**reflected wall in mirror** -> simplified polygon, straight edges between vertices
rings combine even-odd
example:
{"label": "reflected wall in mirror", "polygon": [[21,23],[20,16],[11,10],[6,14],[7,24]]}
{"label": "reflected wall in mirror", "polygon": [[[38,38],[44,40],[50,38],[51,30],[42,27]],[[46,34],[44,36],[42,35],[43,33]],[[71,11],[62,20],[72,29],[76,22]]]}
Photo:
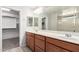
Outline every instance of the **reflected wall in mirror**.
{"label": "reflected wall in mirror", "polygon": [[75,24],[75,21],[74,20],[75,16],[70,16],[70,15],[66,17],[61,17],[63,18],[59,20],[58,18],[57,23],[58,28],[56,28],[60,31],[75,31],[75,26],[74,28]]}
{"label": "reflected wall in mirror", "polygon": [[28,16],[27,19],[27,23],[28,27],[38,27],[38,24],[39,18],[34,16],[30,17],[32,16]]}
{"label": "reflected wall in mirror", "polygon": [[79,32],[79,8],[78,6],[77,11],[76,17],[75,20],[76,18],[75,23],[75,32]]}
{"label": "reflected wall in mirror", "polygon": [[37,27],[38,25],[38,17],[34,17],[34,26]]}
{"label": "reflected wall in mirror", "polygon": [[47,16],[43,16],[39,19],[41,20],[40,24],[41,22],[41,29],[43,30],[47,30],[48,24],[48,17]]}
{"label": "reflected wall in mirror", "polygon": [[46,29],[46,24],[45,20],[46,22],[46,17],[43,17],[42,20],[42,28],[43,30]]}
{"label": "reflected wall in mirror", "polygon": [[27,17],[27,25],[29,26],[33,26],[33,17]]}
{"label": "reflected wall in mirror", "polygon": [[48,20],[48,30],[58,31],[62,31],[75,32],[79,32],[79,7],[75,7],[71,6],[67,7],[69,6],[63,6],[65,7],[60,6],[62,7],[57,7],[55,10],[52,8],[51,7],[52,11],[48,13],[47,12]]}

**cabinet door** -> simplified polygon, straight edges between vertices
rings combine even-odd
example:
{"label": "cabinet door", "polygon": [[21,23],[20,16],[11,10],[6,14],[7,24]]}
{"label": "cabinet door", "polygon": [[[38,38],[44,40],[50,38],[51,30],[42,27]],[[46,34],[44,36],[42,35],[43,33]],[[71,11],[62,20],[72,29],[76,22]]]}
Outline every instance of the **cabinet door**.
{"label": "cabinet door", "polygon": [[29,46],[30,42],[29,43],[30,39],[29,33],[26,33],[26,46],[30,47]]}
{"label": "cabinet door", "polygon": [[[45,50],[45,37],[40,35],[35,35],[35,45],[42,49],[44,52]],[[36,47],[35,46],[35,48],[36,48]]]}
{"label": "cabinet door", "polygon": [[33,52],[34,50],[34,34],[32,33],[27,33],[27,37],[26,42],[27,40],[27,45]]}
{"label": "cabinet door", "polygon": [[54,45],[47,42],[46,43],[46,52],[69,52],[66,50],[61,48]]}
{"label": "cabinet door", "polygon": [[34,50],[34,38],[30,37],[29,40],[29,46],[33,52]]}
{"label": "cabinet door", "polygon": [[44,52],[44,50],[35,45],[35,52]]}
{"label": "cabinet door", "polygon": [[71,51],[76,52],[78,52],[79,50],[79,45],[77,44],[72,43],[70,42],[57,39],[53,38],[46,38],[46,42],[48,42],[55,45],[63,48],[71,52]]}
{"label": "cabinet door", "polygon": [[35,39],[35,45],[36,45],[42,49],[44,50],[45,48],[45,41],[39,39]]}
{"label": "cabinet door", "polygon": [[26,46],[30,47],[29,46],[30,43],[29,42],[29,37],[27,35],[26,42]]}

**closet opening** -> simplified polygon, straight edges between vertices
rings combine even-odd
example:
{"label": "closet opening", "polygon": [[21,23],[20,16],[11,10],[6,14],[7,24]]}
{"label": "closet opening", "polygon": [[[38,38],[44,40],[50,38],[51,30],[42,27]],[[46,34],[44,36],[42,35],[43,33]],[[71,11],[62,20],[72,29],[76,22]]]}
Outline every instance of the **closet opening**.
{"label": "closet opening", "polygon": [[19,11],[13,10],[14,9],[5,8],[0,9],[2,10],[2,49],[3,51],[7,51],[14,48],[19,47],[19,34],[20,30],[19,32],[20,27],[19,29],[20,25],[20,20],[19,15],[20,17],[19,13],[20,15]]}

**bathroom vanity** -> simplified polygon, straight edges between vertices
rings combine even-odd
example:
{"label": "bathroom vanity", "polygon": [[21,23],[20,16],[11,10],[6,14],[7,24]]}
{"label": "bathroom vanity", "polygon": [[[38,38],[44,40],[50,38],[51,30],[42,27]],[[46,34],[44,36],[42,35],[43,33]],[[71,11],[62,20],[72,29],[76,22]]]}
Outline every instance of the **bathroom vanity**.
{"label": "bathroom vanity", "polygon": [[44,32],[26,32],[26,39],[27,43],[26,44],[32,51],[39,52],[78,52],[79,50],[79,42],[76,38],[76,41],[75,39],[67,38],[60,36],[59,36],[54,33],[55,34],[51,33],[47,33],[46,35],[46,32],[42,31]]}
{"label": "bathroom vanity", "polygon": [[[26,35],[27,33],[26,37],[27,43],[26,43],[28,47],[29,47],[33,50],[32,51],[38,52],[36,51],[41,52],[39,51],[44,52],[76,52],[78,51],[79,53],[79,32],[78,34],[79,30],[79,8],[75,7],[76,8],[72,7],[66,7],[66,9],[64,8],[63,10],[61,7],[61,9],[49,11],[49,14],[48,12],[46,13],[45,11],[45,15],[40,15],[37,17],[33,17],[33,20],[28,18],[28,20],[27,24],[31,24],[31,25],[27,27],[32,27],[26,31]],[[78,35],[75,35],[76,32]],[[32,30],[34,31],[29,31]]]}

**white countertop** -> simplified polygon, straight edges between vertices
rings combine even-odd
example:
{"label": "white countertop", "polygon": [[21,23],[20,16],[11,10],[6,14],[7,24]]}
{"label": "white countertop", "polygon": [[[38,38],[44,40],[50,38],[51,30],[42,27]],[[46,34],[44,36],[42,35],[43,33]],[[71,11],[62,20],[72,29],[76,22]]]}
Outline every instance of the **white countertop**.
{"label": "white countertop", "polygon": [[79,44],[79,36],[75,36],[73,35],[70,37],[66,37],[65,34],[62,34],[57,31],[53,31],[45,30],[38,30],[40,31],[35,32],[37,31],[26,31],[29,32],[41,35],[49,37],[54,38],[61,40],[70,42],[74,43]]}

